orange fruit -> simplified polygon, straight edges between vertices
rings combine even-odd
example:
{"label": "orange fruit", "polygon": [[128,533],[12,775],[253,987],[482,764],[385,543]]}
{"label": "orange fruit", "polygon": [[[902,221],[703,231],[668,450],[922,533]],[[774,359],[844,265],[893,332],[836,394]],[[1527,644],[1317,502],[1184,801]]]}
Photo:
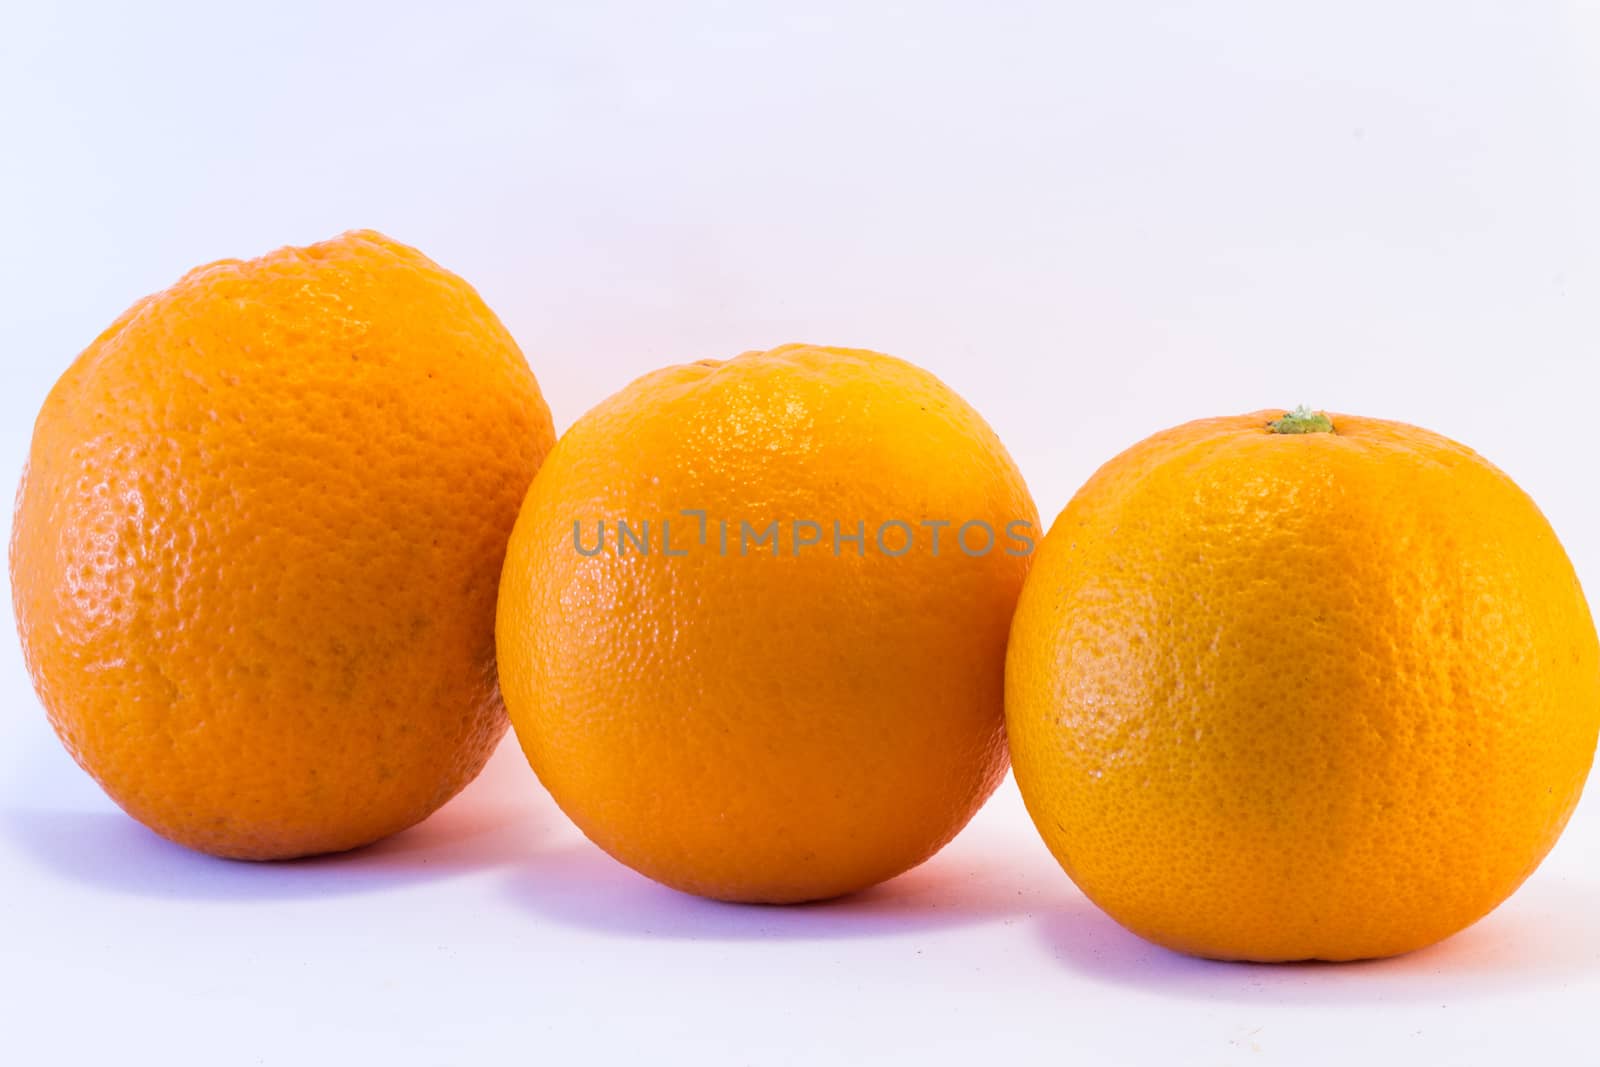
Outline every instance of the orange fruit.
{"label": "orange fruit", "polygon": [[353,232],[321,244],[205,266],[133,306],[79,356],[50,392],[39,415],[17,505],[10,559],[16,617],[28,668],[56,731],[73,756],[129,814],[171,840],[220,856],[266,860],[353,848],[422,820],[477,775],[507,724],[496,684],[492,626],[499,567],[519,502],[555,435],[539,387],[510,335],[469,286],[416,251],[373,232]]}
{"label": "orange fruit", "polygon": [[791,345],[657,371],[639,379],[586,414],[562,437],[528,494],[511,539],[500,590],[497,637],[507,708],[529,761],[560,806],[595,844],[635,870],[679,890],[731,901],[794,902],[841,895],[887,879],[927,859],[963,827],[1004,775],[1003,664],[1007,627],[1027,565],[1026,542],[1037,514],[1018,470],[982,417],[940,381],[911,364],[874,352]]}
{"label": "orange fruit", "polygon": [[1017,782],[1038,829],[1060,863],[1090,899],[1139,936],[1185,953],[1257,961],[1383,957],[1423,947],[1474,923],[1514,891],[1552,847],[1580,796],[1600,726],[1600,648],[1574,571],[1544,516],[1508,477],[1463,445],[1409,424],[1302,410],[1200,420],[1155,435],[1102,466],[1062,512],[1043,541],[1018,607],[1007,662],[1007,717]]}

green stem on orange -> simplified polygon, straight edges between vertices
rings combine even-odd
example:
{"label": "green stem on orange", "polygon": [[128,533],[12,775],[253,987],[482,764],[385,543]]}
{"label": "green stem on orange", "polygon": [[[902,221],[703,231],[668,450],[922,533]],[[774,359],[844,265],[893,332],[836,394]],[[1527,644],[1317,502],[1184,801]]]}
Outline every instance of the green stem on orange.
{"label": "green stem on orange", "polygon": [[1333,422],[1324,414],[1315,412],[1305,405],[1301,405],[1279,418],[1269,422],[1268,427],[1273,433],[1286,434],[1334,433]]}

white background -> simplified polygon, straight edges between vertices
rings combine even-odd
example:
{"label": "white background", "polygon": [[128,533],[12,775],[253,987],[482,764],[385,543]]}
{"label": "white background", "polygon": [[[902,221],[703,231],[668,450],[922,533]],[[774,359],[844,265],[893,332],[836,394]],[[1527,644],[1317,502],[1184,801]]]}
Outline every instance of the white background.
{"label": "white background", "polygon": [[[128,304],[198,263],[371,226],[416,245],[475,284],[522,342],[560,425],[646,369],[796,340],[879,348],[927,365],[983,410],[1019,460],[1047,517],[1110,454],[1185,418],[1301,403],[1416,422],[1469,442],[1512,474],[1543,505],[1591,589],[1600,589],[1600,447],[1600,11],[1546,2],[1003,4],[971,5],[807,3],[784,15],[752,4],[322,5],[5,5],[0,31],[0,474],[20,472],[34,412],[71,357]],[[184,853],[123,817],[62,752],[30,690],[13,639],[0,647],[0,1035],[7,1062],[598,1062],[1497,1063],[1585,1055],[1600,987],[1600,811],[1591,797],[1543,869],[1494,916],[1439,948],[1376,965],[1263,967],[1188,961],[1126,936],[1085,902],[1047,856],[1009,783],[959,840],[923,869],[832,905],[779,910],[715,906],[655,887],[609,861],[573,832],[509,745],[479,782],[425,825],[357,855],[283,866],[237,865]]]}

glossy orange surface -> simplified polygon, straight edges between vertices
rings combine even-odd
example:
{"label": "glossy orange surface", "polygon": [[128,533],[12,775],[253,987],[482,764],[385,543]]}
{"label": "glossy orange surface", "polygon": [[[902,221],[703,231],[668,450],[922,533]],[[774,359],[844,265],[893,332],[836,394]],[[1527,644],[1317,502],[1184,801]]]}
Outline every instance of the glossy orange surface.
{"label": "glossy orange surface", "polygon": [[1415,426],[1332,413],[1333,433],[1273,434],[1268,425],[1281,411],[1189,423],[1147,439],[1103,466],[1057,518],[1037,557],[1014,619],[1007,669],[1007,714],[1016,778],[1041,835],[1082,891],[1120,922],[1150,940],[1191,954],[1247,960],[1344,959],[1402,954],[1453,934],[1494,908],[1530,874],[1555,842],[1580,796],[1600,727],[1600,648],[1584,597],[1561,545],[1532,501],[1501,472],[1466,447]]}
{"label": "glossy orange surface", "polygon": [[81,354],[52,390],[38,418],[15,521],[10,563],[19,631],[33,682],[64,745],[126,811],[169,839],[221,856],[268,859],[347,849],[405,828],[430,814],[476,775],[506,727],[496,683],[492,627],[499,568],[518,504],[555,435],[536,382],[512,338],[468,285],[412,249],[369,231],[311,246],[202,267],[132,307]]}
{"label": "glossy orange surface", "polygon": [[[634,869],[678,889],[731,901],[790,902],[837,896],[891,877],[927,859],[963,827],[1005,774],[1002,671],[1007,628],[1029,559],[1001,549],[970,556],[953,545],[954,524],[935,555],[926,526],[916,546],[890,556],[875,543],[884,522],[986,521],[1002,539],[1007,522],[1037,520],[1025,483],[990,427],[948,387],[913,365],[874,352],[794,346],[661,370],[638,380],[585,415],[563,437],[533,485],[510,542],[499,602],[498,645],[507,706],[528,759],[559,804],[594,842]],[[650,526],[649,552],[615,550],[617,522]],[[741,544],[741,522],[759,532],[779,522],[776,546]],[[585,556],[573,541],[577,522],[583,549],[594,550],[601,521],[613,538],[604,551]],[[865,550],[834,540],[834,522],[849,534],[865,524]],[[890,552],[902,551],[904,533],[895,527],[884,538]],[[673,556],[663,551],[662,522],[670,523]],[[974,552],[984,539],[976,526],[967,535]]]}

